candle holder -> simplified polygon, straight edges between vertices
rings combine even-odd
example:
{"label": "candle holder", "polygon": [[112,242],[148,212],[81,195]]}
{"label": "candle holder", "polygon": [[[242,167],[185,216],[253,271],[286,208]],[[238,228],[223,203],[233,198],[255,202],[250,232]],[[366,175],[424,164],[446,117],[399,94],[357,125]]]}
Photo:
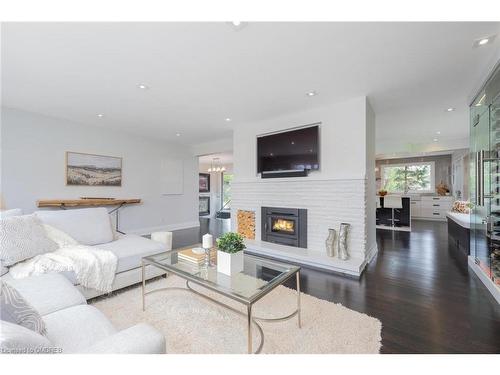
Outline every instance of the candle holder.
{"label": "candle holder", "polygon": [[211,249],[209,248],[204,248],[205,252],[205,261],[204,266],[208,268],[208,267],[213,266],[213,265],[210,258]]}
{"label": "candle holder", "polygon": [[205,260],[204,265],[207,267],[211,266],[210,253],[210,251],[213,246],[213,236],[208,233],[202,236],[202,248],[204,249],[205,253]]}

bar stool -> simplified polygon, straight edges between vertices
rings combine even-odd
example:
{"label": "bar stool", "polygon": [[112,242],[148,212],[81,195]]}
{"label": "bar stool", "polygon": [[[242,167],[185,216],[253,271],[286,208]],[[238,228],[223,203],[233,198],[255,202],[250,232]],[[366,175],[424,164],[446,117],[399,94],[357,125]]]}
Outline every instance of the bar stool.
{"label": "bar stool", "polygon": [[379,219],[378,214],[379,213],[378,209],[381,208],[381,202],[380,204],[381,197],[379,196],[377,196],[375,197],[376,201],[376,225],[378,225],[380,221],[380,217]]}
{"label": "bar stool", "polygon": [[394,227],[396,223],[400,221],[400,219],[395,219],[395,212],[400,210],[401,208],[402,210],[402,197],[397,195],[386,195],[384,198],[384,208],[390,208],[391,210],[391,219],[387,219],[391,222],[391,227]]}

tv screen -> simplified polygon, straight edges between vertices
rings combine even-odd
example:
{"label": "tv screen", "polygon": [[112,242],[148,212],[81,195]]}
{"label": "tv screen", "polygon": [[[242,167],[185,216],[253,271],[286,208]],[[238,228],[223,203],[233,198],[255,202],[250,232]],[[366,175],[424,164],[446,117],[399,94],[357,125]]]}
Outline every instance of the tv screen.
{"label": "tv screen", "polygon": [[319,170],[319,164],[318,156],[319,152],[319,125],[312,126],[268,135],[260,136],[257,139],[258,173],[276,171]]}

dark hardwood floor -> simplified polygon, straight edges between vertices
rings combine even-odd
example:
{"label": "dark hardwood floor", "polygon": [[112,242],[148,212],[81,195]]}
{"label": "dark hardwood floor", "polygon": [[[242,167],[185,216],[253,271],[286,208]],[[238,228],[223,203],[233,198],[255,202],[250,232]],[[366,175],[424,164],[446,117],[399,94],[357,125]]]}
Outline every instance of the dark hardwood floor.
{"label": "dark hardwood floor", "polygon": [[[412,233],[377,230],[379,253],[367,268],[360,280],[351,279],[338,275],[305,268],[301,272],[301,287],[305,293],[337,303],[377,318],[382,321],[382,353],[500,353],[500,307],[474,273],[468,269],[467,260],[448,241],[446,223],[419,221],[414,221]],[[201,235],[208,232],[217,235],[229,230],[229,220],[212,220],[202,219],[200,228],[187,229],[174,232],[173,247],[186,246],[199,241]],[[290,281],[290,287],[295,288],[295,281]]]}

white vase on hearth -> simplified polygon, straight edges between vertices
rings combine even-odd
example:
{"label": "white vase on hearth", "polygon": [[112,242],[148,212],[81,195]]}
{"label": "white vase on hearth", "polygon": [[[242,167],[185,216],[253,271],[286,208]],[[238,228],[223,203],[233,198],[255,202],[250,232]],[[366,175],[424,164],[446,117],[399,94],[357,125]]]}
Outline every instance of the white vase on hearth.
{"label": "white vase on hearth", "polygon": [[328,236],[325,242],[326,252],[329,257],[335,257],[336,253],[336,237],[337,237],[335,229],[330,228]]}
{"label": "white vase on hearth", "polygon": [[339,259],[344,260],[345,260],[349,259],[348,244],[348,236],[350,229],[351,225],[347,223],[341,223],[339,232],[338,247],[338,255]]}

